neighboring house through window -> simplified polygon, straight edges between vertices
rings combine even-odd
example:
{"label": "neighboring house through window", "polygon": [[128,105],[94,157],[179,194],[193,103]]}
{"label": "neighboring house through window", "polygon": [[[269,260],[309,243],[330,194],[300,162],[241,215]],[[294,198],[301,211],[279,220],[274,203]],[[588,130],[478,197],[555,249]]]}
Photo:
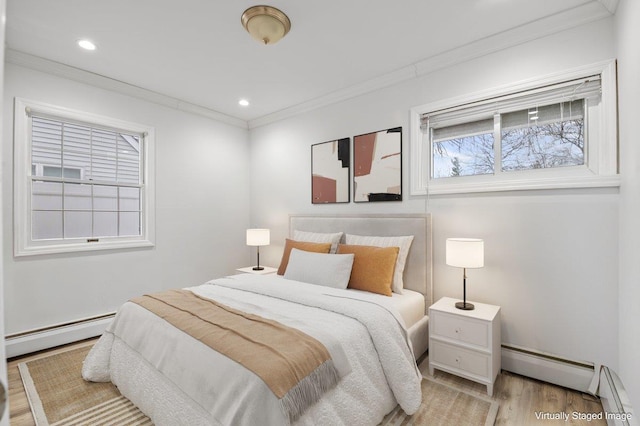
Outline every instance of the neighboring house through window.
{"label": "neighboring house through window", "polygon": [[144,246],[152,245],[154,216],[152,159],[153,155],[153,129],[149,127],[20,99],[16,99],[15,172],[15,255],[20,255]]}

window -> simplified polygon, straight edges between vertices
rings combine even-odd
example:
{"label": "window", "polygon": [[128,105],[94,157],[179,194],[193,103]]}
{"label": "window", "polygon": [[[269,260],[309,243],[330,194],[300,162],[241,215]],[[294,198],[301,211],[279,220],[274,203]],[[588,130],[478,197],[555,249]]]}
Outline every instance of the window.
{"label": "window", "polygon": [[151,169],[153,154],[153,128],[24,100],[16,99],[15,168],[14,172],[15,192],[15,256],[49,253],[144,246],[153,245],[153,174]]}
{"label": "window", "polygon": [[412,195],[528,189],[610,186],[618,186],[615,75],[615,63],[607,63],[585,68],[569,73],[478,95],[412,109]]}

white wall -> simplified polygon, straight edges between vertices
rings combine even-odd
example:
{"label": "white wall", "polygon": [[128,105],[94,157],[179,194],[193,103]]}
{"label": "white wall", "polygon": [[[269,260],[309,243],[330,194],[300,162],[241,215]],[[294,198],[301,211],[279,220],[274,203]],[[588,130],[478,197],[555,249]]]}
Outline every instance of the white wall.
{"label": "white wall", "polygon": [[[472,300],[502,305],[502,341],[574,359],[607,364],[615,368],[618,360],[617,312],[618,248],[618,189],[600,189],[540,191],[430,197],[428,204],[423,197],[408,197],[409,147],[409,108],[416,106],[614,58],[613,19],[609,18],[438,71],[426,76],[251,130],[251,216],[254,223],[272,229],[272,244],[261,251],[261,260],[267,265],[277,266],[287,232],[288,213],[354,213],[429,212],[433,214],[434,278],[436,299],[445,296],[462,297],[461,271],[444,265],[444,243],[446,238],[456,236],[481,237],[485,239],[486,267],[468,272],[468,297]],[[403,202],[311,205],[310,152],[311,144],[388,128],[403,126]]]}
{"label": "white wall", "polygon": [[[5,426],[9,424],[8,391],[7,370],[4,340],[4,309],[5,299],[2,297],[4,285],[2,276],[0,276],[0,368],[0,384],[3,388],[6,403],[4,409],[0,409],[0,426]],[[5,28],[5,18],[6,4],[5,0],[0,0],[0,64],[4,64]],[[0,273],[3,269],[3,261],[2,256],[3,248],[0,246]],[[0,81],[3,81],[4,70],[4,66],[0,66]],[[4,161],[5,156],[2,148],[0,145],[0,161]],[[0,240],[3,240],[4,233],[2,228],[0,228]],[[0,99],[4,90],[0,86]],[[2,199],[2,187],[0,186],[0,199]],[[0,132],[4,129],[4,125],[0,124]],[[0,176],[0,185],[4,178],[3,176]],[[2,113],[3,109],[0,105],[0,117]],[[3,213],[0,210],[0,222]]]}
{"label": "white wall", "polygon": [[640,353],[640,308],[640,264],[638,257],[640,250],[640,142],[638,123],[640,112],[640,52],[638,48],[640,37],[640,3],[636,1],[621,0],[616,15],[616,33],[618,53],[619,83],[619,112],[620,150],[622,184],[620,194],[620,278],[619,290],[620,310],[619,322],[620,360],[619,374],[629,395],[636,414],[640,413],[640,363],[637,358]]}
{"label": "white wall", "polygon": [[249,258],[249,249],[245,246],[244,233],[249,223],[249,157],[248,131],[201,117],[7,63],[4,90],[2,193],[3,232],[5,236],[12,236],[12,206],[13,98],[20,97],[125,120],[155,126],[156,139],[156,247],[149,249],[24,257],[13,258],[12,238],[3,238],[4,260],[4,296],[7,334],[14,333],[113,311],[128,298],[142,293],[169,288],[201,284],[209,279],[232,273],[236,267],[245,266]]}

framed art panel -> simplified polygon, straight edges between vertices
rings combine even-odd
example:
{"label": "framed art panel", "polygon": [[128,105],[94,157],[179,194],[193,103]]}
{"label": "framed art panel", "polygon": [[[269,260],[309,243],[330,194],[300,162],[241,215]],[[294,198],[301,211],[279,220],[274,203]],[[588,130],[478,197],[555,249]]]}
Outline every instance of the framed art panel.
{"label": "framed art panel", "polygon": [[361,135],[354,137],[354,202],[395,201],[402,201],[402,126],[390,129]]}
{"label": "framed art panel", "polygon": [[311,145],[312,189],[312,204],[341,203],[348,203],[350,200],[350,137],[341,139],[317,144]]}

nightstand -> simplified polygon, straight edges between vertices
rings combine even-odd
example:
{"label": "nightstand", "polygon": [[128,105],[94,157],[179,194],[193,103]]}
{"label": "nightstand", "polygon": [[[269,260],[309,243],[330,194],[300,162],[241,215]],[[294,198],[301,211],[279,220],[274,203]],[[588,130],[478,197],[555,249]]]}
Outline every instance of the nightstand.
{"label": "nightstand", "polygon": [[247,273],[261,275],[272,274],[277,272],[277,268],[270,267],[266,266],[262,267],[265,269],[261,270],[253,270],[252,266],[248,267],[245,267],[236,269],[236,271],[244,273]]}
{"label": "nightstand", "polygon": [[436,368],[482,384],[486,384],[488,396],[492,396],[494,383],[501,368],[501,342],[500,307],[481,303],[473,302],[475,309],[469,311],[457,309],[454,304],[460,300],[444,297],[429,308],[429,371],[432,376]]}

